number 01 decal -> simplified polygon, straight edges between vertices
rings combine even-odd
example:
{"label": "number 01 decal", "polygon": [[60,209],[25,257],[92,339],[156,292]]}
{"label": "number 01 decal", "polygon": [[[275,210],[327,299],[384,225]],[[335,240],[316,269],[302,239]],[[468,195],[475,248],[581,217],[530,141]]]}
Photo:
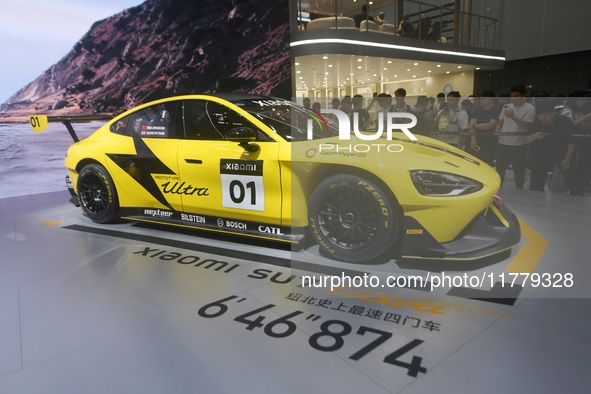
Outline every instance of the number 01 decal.
{"label": "number 01 decal", "polygon": [[222,203],[223,207],[260,211],[264,211],[264,193],[263,170],[263,161],[229,160],[222,159],[220,162],[220,168],[222,192]]}

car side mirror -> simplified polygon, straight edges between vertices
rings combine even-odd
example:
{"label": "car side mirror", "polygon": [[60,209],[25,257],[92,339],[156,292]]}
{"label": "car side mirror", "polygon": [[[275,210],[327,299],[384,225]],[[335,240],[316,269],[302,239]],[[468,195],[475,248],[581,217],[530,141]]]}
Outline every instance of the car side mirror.
{"label": "car side mirror", "polygon": [[257,136],[255,131],[249,128],[241,127],[236,128],[229,129],[225,134],[225,140],[229,141],[238,142],[241,147],[250,152],[255,152],[259,150],[259,146],[255,144],[251,144],[251,142],[256,141]]}

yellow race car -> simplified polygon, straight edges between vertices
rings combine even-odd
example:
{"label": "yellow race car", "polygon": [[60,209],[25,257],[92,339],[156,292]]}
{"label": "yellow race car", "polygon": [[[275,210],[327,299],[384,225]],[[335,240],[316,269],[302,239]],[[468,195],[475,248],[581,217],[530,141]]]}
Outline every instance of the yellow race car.
{"label": "yellow race car", "polygon": [[49,121],[63,121],[76,141],[69,149],[65,160],[69,188],[75,202],[91,220],[97,223],[109,223],[124,219],[153,222],[300,244],[306,236],[318,243],[322,253],[345,262],[370,262],[393,258],[475,260],[508,251],[521,240],[518,220],[495,195],[500,185],[499,176],[491,167],[462,151],[430,138],[420,136],[414,142],[401,132],[370,140],[356,134],[345,140],[337,122],[331,116],[307,109],[285,100],[261,96],[233,94],[170,97],[139,106],[111,119],[88,138],[78,141],[70,122],[77,120],[91,120],[95,117],[52,117],[33,115],[30,120],[34,130],[43,130]]}

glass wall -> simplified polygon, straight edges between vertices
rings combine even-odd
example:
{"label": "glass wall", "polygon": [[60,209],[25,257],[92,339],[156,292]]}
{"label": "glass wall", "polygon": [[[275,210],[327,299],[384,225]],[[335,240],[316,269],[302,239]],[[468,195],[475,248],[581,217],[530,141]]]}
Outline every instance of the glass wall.
{"label": "glass wall", "polygon": [[[379,0],[375,1],[327,0],[296,0],[297,6],[298,30],[331,29],[356,29],[366,32],[371,31],[391,35],[394,40],[401,37],[466,46],[490,49],[495,49],[498,14],[501,0],[486,0],[480,1],[464,0],[456,2],[448,0]],[[408,21],[403,22],[403,17],[408,17]],[[407,40],[403,45],[410,45]]]}

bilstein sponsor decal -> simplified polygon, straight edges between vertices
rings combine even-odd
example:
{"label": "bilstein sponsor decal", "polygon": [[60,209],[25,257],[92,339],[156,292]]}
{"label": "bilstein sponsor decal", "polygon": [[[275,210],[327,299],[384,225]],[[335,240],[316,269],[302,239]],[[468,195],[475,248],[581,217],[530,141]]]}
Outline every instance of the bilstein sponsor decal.
{"label": "bilstein sponsor decal", "polygon": [[198,215],[196,215],[181,213],[181,220],[194,223],[200,223],[205,224],[206,222],[206,218],[202,216]]}

